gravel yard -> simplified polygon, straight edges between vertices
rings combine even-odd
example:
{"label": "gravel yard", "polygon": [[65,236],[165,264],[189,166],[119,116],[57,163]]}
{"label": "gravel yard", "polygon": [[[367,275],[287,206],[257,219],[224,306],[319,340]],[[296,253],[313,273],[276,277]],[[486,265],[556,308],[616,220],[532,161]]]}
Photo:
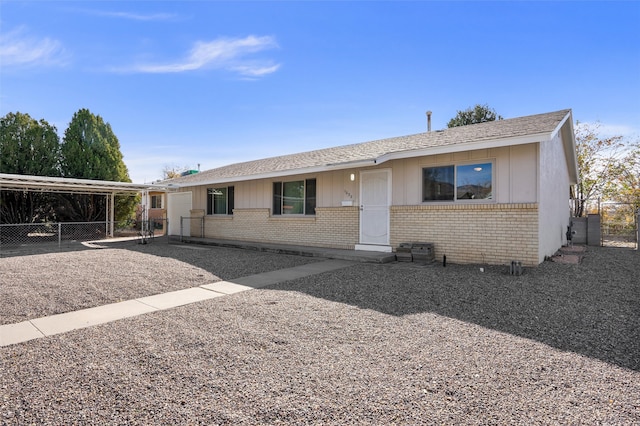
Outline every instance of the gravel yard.
{"label": "gravel yard", "polygon": [[108,244],[104,249],[75,249],[70,251],[11,257],[0,257],[0,324],[14,323],[45,316],[67,312],[201,285],[314,262],[319,259],[222,248],[193,245],[177,245],[157,242],[141,246],[134,241]]}
{"label": "gravel yard", "polygon": [[[640,254],[632,250],[615,248],[590,248],[579,265],[546,262],[519,277],[507,276],[507,267],[486,266],[483,274],[478,266],[393,264],[355,264],[344,269],[55,336],[0,348],[0,424],[43,424],[563,424],[640,424]],[[185,248],[158,245],[123,249],[123,259],[164,257],[152,274],[170,276],[177,262],[186,274],[185,287],[220,278],[227,279],[290,266],[313,259],[218,248]],[[3,296],[6,264],[23,272],[12,277],[33,292],[38,288],[29,282],[44,274],[27,274],[43,262],[69,264],[71,252],[0,260]],[[104,267],[78,267],[76,285],[82,286]],[[86,252],[105,257],[89,259],[93,265],[110,262],[117,248]],[[38,280],[62,286],[72,274],[50,274]],[[27,296],[14,295],[10,303],[1,298],[2,317],[9,304],[24,304]],[[127,285],[113,283],[118,289],[111,297],[130,298]],[[58,292],[62,299],[75,297],[69,287]],[[135,275],[135,260],[127,273]],[[152,292],[176,289],[152,287]]]}

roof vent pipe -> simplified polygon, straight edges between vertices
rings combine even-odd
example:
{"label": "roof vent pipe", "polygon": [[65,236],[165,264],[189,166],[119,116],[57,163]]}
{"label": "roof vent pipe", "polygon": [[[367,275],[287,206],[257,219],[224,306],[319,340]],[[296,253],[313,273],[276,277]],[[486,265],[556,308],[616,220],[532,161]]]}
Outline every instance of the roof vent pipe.
{"label": "roof vent pipe", "polygon": [[430,132],[431,130],[431,117],[432,111],[428,111],[426,112],[427,120],[427,131]]}

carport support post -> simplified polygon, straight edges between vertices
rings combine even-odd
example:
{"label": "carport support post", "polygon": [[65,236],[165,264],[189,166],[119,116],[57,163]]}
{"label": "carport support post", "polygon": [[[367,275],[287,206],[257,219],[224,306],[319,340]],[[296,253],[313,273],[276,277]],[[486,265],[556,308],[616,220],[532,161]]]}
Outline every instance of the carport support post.
{"label": "carport support post", "polygon": [[113,237],[113,233],[116,217],[116,202],[115,204],[116,198],[116,196],[112,191],[111,196],[111,219],[109,227],[109,235],[112,239]]}
{"label": "carport support post", "polygon": [[105,216],[105,235],[108,236],[109,234],[109,220],[111,207],[110,204],[110,198],[108,192],[105,196],[106,209]]}

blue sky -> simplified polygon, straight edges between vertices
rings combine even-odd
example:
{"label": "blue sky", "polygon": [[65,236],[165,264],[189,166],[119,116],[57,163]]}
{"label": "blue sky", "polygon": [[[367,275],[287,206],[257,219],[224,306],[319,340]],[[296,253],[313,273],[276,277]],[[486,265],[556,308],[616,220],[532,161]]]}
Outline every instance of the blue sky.
{"label": "blue sky", "polygon": [[110,123],[119,140],[132,181],[139,183],[161,179],[163,167],[171,166],[207,169],[237,162],[426,131],[425,111],[433,110],[432,129],[441,129],[458,111],[482,102],[506,118],[572,108],[576,121],[601,123],[603,133],[619,134],[637,140],[640,130],[640,2],[435,2],[183,1],[93,1],[67,2],[55,1],[3,1],[0,5],[0,115],[19,111],[54,124],[62,135],[75,111],[86,107]]}

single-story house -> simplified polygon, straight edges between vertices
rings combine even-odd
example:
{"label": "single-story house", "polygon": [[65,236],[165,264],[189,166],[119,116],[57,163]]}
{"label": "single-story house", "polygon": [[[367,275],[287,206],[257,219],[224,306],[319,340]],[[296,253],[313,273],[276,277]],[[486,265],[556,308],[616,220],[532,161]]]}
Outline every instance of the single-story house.
{"label": "single-story house", "polygon": [[170,235],[189,235],[188,220],[180,230],[180,217],[202,217],[203,225],[191,235],[209,238],[362,250],[394,251],[402,242],[433,242],[436,259],[446,255],[449,262],[503,264],[516,259],[529,266],[537,265],[566,243],[566,231],[571,219],[569,204],[570,186],[579,180],[571,109],[554,112],[483,123],[233,164],[170,180],[167,206]]}

